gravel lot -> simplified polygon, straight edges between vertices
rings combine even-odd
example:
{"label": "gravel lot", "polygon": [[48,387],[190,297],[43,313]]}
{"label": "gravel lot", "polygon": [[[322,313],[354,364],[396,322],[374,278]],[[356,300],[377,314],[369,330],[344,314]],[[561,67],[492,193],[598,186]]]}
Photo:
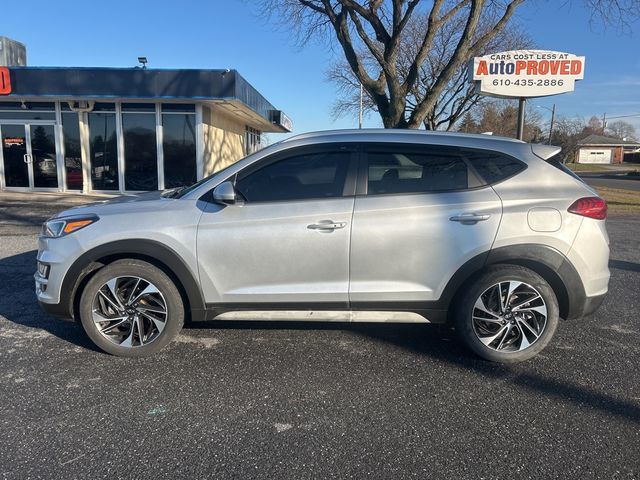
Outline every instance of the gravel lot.
{"label": "gravel lot", "polygon": [[0,196],[0,458],[0,478],[400,478],[621,478],[640,478],[640,217],[615,217],[607,221],[612,243],[612,291],[597,314],[581,321],[562,322],[553,344],[534,360],[510,368],[478,360],[457,344],[448,330],[432,326],[283,323],[212,323],[186,328],[175,343],[153,358],[137,360],[115,358],[95,351],[78,325],[52,319],[39,310],[33,291],[37,224],[68,201],[56,197]]}

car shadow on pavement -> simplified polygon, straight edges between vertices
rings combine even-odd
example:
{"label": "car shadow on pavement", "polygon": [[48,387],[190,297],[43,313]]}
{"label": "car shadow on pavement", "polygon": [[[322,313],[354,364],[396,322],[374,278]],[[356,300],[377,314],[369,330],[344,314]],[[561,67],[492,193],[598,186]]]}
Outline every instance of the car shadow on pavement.
{"label": "car shadow on pavement", "polygon": [[88,338],[80,325],[74,322],[57,319],[48,315],[40,309],[35,295],[33,275],[36,268],[36,249],[0,259],[0,278],[6,279],[0,283],[0,316],[15,324],[34,329],[43,330],[71,344],[95,351],[99,351]]}
{"label": "car shadow on pavement", "polygon": [[579,385],[546,377],[529,371],[528,362],[513,366],[489,362],[481,359],[466,349],[457,338],[453,329],[443,325],[427,324],[371,323],[338,323],[263,321],[211,321],[207,322],[190,324],[185,327],[193,330],[207,329],[294,330],[342,330],[352,332],[381,343],[390,344],[413,353],[430,357],[435,361],[443,362],[468,371],[498,380],[507,380],[510,385],[560,401],[569,402],[596,411],[640,424],[640,405]]}
{"label": "car shadow on pavement", "polygon": [[[532,372],[527,363],[511,366],[492,363],[480,359],[469,352],[456,339],[453,331],[445,326],[417,324],[375,323],[336,323],[264,321],[219,321],[193,323],[186,326],[187,330],[307,330],[348,331],[379,343],[430,358],[435,362],[449,364],[475,375],[479,374],[491,378],[508,381],[510,385],[558,400],[571,403],[640,424],[640,406],[584,386],[543,376]],[[11,323],[32,329],[43,330],[71,344],[94,351],[99,351],[88,338],[78,323],[56,319],[41,311],[35,298],[33,276],[35,269],[36,250],[30,251],[0,259],[0,278],[4,279],[0,284],[0,315]],[[635,269],[637,265],[630,262],[623,262]]]}
{"label": "car shadow on pavement", "polygon": [[394,335],[379,336],[379,331],[368,331],[366,335],[373,336],[382,341],[390,342],[417,353],[428,355],[466,369],[494,379],[507,380],[510,385],[560,401],[569,402],[597,411],[614,416],[640,424],[640,404],[623,400],[585,386],[572,383],[565,378],[561,380],[546,377],[531,371],[528,367],[529,362],[513,365],[499,364],[485,361],[471,354],[458,343],[454,333],[451,329],[450,335],[456,344],[447,344],[432,334],[429,341],[424,341],[426,335]]}
{"label": "car shadow on pavement", "polygon": [[609,262],[609,267],[611,268],[630,271],[635,272],[640,272],[640,264],[638,263],[620,260],[611,259]]}

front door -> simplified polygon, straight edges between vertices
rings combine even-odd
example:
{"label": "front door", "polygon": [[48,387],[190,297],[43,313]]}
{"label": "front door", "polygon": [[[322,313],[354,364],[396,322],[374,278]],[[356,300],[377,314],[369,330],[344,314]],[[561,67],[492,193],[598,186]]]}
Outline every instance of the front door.
{"label": "front door", "polygon": [[23,123],[6,123],[0,125],[0,138],[5,187],[11,189],[23,190],[46,189],[58,189],[59,183],[55,133],[53,124]]}
{"label": "front door", "polygon": [[295,150],[276,159],[268,158],[253,172],[240,175],[236,182],[236,190],[244,199],[244,204],[223,206],[209,202],[198,227],[197,248],[201,282],[207,303],[244,305],[249,308],[276,307],[291,309],[300,304],[311,302],[329,307],[346,308],[348,304],[349,250],[354,199],[353,195],[355,166],[355,156],[348,150],[326,146],[308,151]]}

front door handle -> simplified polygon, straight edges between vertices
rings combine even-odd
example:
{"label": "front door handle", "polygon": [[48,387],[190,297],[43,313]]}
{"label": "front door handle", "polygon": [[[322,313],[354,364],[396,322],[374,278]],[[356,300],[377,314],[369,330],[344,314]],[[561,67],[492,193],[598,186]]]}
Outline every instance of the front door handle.
{"label": "front door handle", "polygon": [[489,219],[490,215],[486,214],[482,215],[473,213],[469,213],[467,214],[463,214],[450,217],[450,221],[459,222],[463,224],[474,224],[480,221],[485,221]]}
{"label": "front door handle", "polygon": [[308,229],[322,231],[332,231],[338,229],[344,228],[346,226],[346,222],[335,222],[331,220],[323,220],[315,224],[311,224],[307,226]]}

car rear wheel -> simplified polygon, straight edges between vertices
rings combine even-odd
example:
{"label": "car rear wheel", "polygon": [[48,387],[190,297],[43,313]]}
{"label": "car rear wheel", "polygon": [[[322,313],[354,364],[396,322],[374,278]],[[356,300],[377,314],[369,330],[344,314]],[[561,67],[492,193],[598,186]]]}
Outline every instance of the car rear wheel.
{"label": "car rear wheel", "polygon": [[516,363],[533,357],[546,347],[555,333],[559,320],[559,311],[557,299],[549,284],[540,276],[527,268],[516,266],[505,265],[493,267],[479,277],[463,295],[455,316],[455,327],[464,343],[477,354],[487,360],[505,363]]}
{"label": "car rear wheel", "polygon": [[87,334],[96,345],[106,352],[118,356],[141,357],[156,353],[177,336],[184,322],[184,308],[181,296],[177,288],[168,275],[158,268],[144,261],[133,259],[126,259],[116,261],[99,270],[86,285],[80,300],[80,315],[82,324]]}

